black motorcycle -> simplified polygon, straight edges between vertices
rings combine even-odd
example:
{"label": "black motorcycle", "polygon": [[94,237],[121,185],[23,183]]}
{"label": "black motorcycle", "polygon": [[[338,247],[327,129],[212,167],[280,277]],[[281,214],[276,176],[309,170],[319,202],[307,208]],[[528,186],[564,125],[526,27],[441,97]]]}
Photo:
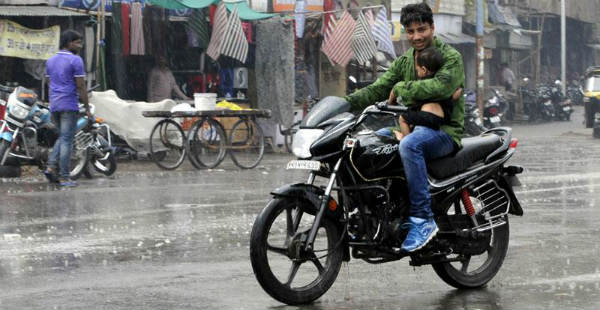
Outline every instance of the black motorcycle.
{"label": "black motorcycle", "polygon": [[[251,234],[250,255],[254,273],[261,287],[276,300],[292,305],[309,303],[323,295],[335,281],[343,261],[349,261],[352,256],[373,264],[389,262],[409,257],[413,266],[431,265],[443,281],[457,288],[475,288],[483,286],[494,277],[501,267],[508,248],[509,230],[508,214],[522,215],[523,211],[512,189],[522,168],[505,165],[515,152],[517,140],[512,138],[511,128],[495,128],[475,137],[463,139],[463,148],[454,155],[428,162],[430,188],[432,195],[432,208],[440,231],[424,248],[412,253],[401,252],[400,246],[407,233],[406,221],[409,209],[408,191],[398,150],[398,140],[374,133],[382,124],[397,119],[397,113],[405,111],[404,107],[387,105],[383,102],[367,108],[358,116],[338,119],[337,124],[325,130],[320,126],[324,120],[348,108],[344,100],[340,98],[335,102],[326,102],[329,107],[320,106],[329,98],[324,98],[307,116],[301,128],[323,131],[311,139],[305,138],[303,146],[308,149],[301,158],[288,163],[287,169],[307,169],[311,171],[306,182],[285,185],[272,191],[272,199],[256,218]],[[324,178],[324,183],[314,181],[318,177]]]}

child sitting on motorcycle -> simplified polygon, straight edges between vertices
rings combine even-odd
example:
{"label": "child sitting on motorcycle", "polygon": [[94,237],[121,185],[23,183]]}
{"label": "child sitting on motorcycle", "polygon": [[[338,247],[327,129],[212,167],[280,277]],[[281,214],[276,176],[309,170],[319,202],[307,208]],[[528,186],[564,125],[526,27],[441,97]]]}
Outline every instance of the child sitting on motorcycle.
{"label": "child sitting on motorcycle", "polygon": [[[399,116],[400,132],[394,131],[396,138],[400,140],[410,133],[415,126],[425,126],[439,131],[441,125],[449,121],[452,109],[452,103],[453,97],[448,99],[436,102],[428,100],[417,102],[411,106],[408,112]],[[435,74],[442,66],[444,62],[442,55],[435,47],[431,46],[420,51],[415,60],[415,67],[418,79],[425,79],[432,78]]]}

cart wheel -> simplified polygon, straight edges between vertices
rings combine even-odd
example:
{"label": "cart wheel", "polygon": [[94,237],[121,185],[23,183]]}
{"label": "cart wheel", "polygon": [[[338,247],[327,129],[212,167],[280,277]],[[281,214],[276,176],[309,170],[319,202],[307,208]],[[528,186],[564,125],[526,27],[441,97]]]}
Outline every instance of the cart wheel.
{"label": "cart wheel", "polygon": [[226,150],[227,140],[223,129],[220,123],[210,118],[206,117],[195,122],[189,132],[187,139],[187,145],[189,152],[189,157],[190,161],[197,169],[206,168],[213,168],[219,165],[224,159],[227,153]]}
{"label": "cart wheel", "polygon": [[245,169],[250,169],[256,167],[261,160],[264,154],[264,135],[262,130],[258,124],[252,119],[241,119],[234,124],[229,134],[229,138],[230,144],[229,151],[233,161],[238,167]]}
{"label": "cart wheel", "polygon": [[185,134],[181,126],[173,120],[169,119],[163,119],[155,125],[151,132],[149,143],[150,158],[162,169],[170,170],[175,169],[180,166],[185,158],[186,152],[184,143],[185,141]]}

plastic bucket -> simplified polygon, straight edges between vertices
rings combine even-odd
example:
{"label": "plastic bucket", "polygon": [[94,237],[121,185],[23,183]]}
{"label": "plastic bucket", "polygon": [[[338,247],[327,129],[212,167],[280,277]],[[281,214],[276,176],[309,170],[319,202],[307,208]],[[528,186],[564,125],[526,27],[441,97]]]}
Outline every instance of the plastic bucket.
{"label": "plastic bucket", "polygon": [[216,110],[216,102],[217,94],[215,93],[194,93],[194,104],[196,109],[199,110]]}

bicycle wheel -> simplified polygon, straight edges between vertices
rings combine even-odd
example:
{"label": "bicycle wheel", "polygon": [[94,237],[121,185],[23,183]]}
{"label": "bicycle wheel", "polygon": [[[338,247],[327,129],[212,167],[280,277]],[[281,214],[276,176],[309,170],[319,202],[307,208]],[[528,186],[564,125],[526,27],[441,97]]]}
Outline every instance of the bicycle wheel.
{"label": "bicycle wheel", "polygon": [[190,130],[187,140],[187,146],[189,150],[189,157],[191,162],[197,169],[206,168],[213,168],[219,165],[224,159],[227,153],[226,148],[227,142],[225,134],[220,124],[216,121],[210,118],[203,118],[194,123],[194,124]]}
{"label": "bicycle wheel", "polygon": [[229,134],[229,151],[233,161],[237,166],[243,169],[250,169],[256,167],[261,160],[264,154],[264,135],[262,130],[258,124],[254,120],[242,118],[234,124]]}
{"label": "bicycle wheel", "polygon": [[150,158],[162,169],[171,170],[175,169],[181,165],[186,155],[185,144],[185,133],[179,124],[173,120],[169,119],[165,119],[158,122],[154,127],[151,132],[149,143]]}

